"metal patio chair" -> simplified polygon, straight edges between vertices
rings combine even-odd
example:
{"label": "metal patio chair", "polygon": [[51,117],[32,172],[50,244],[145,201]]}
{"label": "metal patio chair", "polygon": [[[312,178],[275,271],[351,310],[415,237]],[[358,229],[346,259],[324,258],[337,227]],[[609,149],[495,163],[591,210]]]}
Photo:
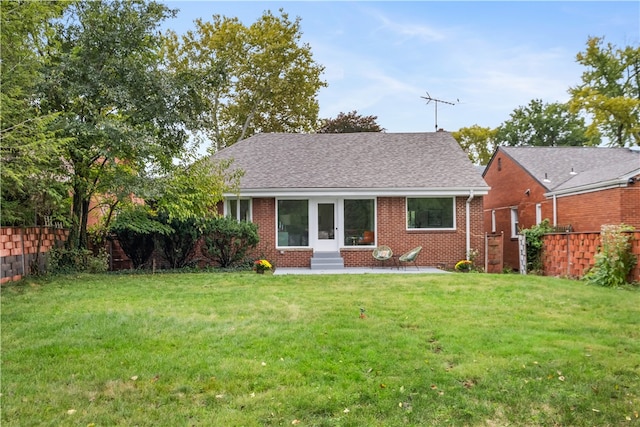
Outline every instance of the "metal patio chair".
{"label": "metal patio chair", "polygon": [[387,260],[392,259],[393,255],[393,252],[390,247],[384,245],[380,245],[382,246],[379,246],[374,249],[372,254],[374,259],[383,262],[383,267]]}
{"label": "metal patio chair", "polygon": [[413,262],[416,267],[419,271],[419,267],[417,265],[416,260],[423,246],[419,246],[405,253],[398,258],[399,262],[402,263],[408,263]]}

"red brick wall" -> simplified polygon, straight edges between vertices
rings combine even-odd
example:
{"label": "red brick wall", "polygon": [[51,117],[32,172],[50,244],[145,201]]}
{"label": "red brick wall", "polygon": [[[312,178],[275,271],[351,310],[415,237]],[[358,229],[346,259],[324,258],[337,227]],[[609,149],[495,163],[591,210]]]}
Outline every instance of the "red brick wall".
{"label": "red brick wall", "polygon": [[[491,212],[495,209],[496,225],[495,233],[505,232],[503,257],[505,267],[517,269],[519,264],[517,239],[511,239],[511,207],[518,207],[520,229],[530,228],[536,224],[536,204],[541,204],[542,219],[548,219],[553,225],[553,199],[545,198],[546,189],[507,155],[499,151],[484,174],[484,179],[491,188],[488,195],[484,197],[484,221],[486,233],[492,233]],[[602,224],[615,224],[624,223],[640,229],[640,182],[630,186],[556,198],[557,225],[571,225],[574,231],[586,232],[599,231]]]}
{"label": "red brick wall", "polygon": [[[2,227],[0,230],[0,255],[1,267],[0,284],[21,279],[25,275],[29,274],[29,266],[36,258],[37,253],[44,254],[54,247],[66,241],[68,234],[68,230],[42,227],[30,227],[26,228],[10,227]],[[41,257],[40,263],[44,263],[44,257]]]}
{"label": "red brick wall", "polygon": [[275,217],[276,207],[274,198],[253,198],[252,221],[258,225],[258,232],[260,237],[260,241],[256,253],[256,257],[265,257],[277,267],[310,267],[310,262],[313,252],[311,249],[304,248],[298,249],[288,249],[281,251],[276,251],[276,222]]}
{"label": "red brick wall", "polygon": [[484,197],[484,232],[493,234],[491,216],[495,209],[496,226],[495,233],[504,233],[503,256],[504,268],[518,269],[519,265],[517,238],[511,238],[511,207],[518,207],[519,228],[529,228],[536,224],[536,205],[541,203],[542,219],[548,218],[551,222],[553,218],[553,201],[545,198],[544,194],[547,190],[508,156],[499,151],[484,175],[484,179],[491,188],[488,195]]}
{"label": "red brick wall", "polygon": [[[594,264],[597,251],[600,244],[600,232],[592,232],[590,233],[558,233],[550,234],[544,237],[543,258],[544,268],[544,274],[550,276],[557,276],[575,278],[582,278]],[[632,251],[639,261],[630,275],[630,280],[640,281],[640,231],[633,232]]]}
{"label": "red brick wall", "polygon": [[[405,197],[380,197],[377,201],[377,244],[390,246],[394,253],[399,255],[412,249],[417,246],[423,246],[422,251],[417,259],[417,264],[423,266],[441,266],[452,269],[456,262],[466,257],[466,197],[456,198],[456,219],[457,231],[407,231],[405,223]],[[275,198],[254,198],[253,203],[253,222],[258,223],[260,239],[257,256],[264,256],[274,261],[277,267],[309,267],[313,251],[309,249],[286,249],[282,251],[275,251]],[[471,248],[479,251],[476,265],[484,266],[484,237],[482,221],[482,197],[475,197],[471,203]],[[378,261],[374,260],[372,256],[373,247],[341,249],[346,267],[378,265]]]}
{"label": "red brick wall", "polygon": [[622,215],[621,216],[621,223],[634,226],[638,230],[640,230],[640,175],[635,177],[635,184],[626,187],[622,190],[620,199]]}
{"label": "red brick wall", "polygon": [[585,232],[599,231],[602,224],[619,224],[623,223],[640,229],[640,183],[631,186],[616,188],[557,198],[558,224],[571,224],[574,231]]}

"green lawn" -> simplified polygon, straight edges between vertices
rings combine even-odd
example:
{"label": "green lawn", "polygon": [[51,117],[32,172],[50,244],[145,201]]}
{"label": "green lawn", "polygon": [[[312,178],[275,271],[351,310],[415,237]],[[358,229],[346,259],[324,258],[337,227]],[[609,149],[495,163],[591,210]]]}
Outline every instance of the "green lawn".
{"label": "green lawn", "polygon": [[640,291],[590,287],[581,282],[532,276],[468,274],[432,275],[390,275],[264,276],[246,273],[73,276],[2,286],[1,304],[2,349],[1,426],[278,426],[427,426],[434,425],[501,426],[512,425],[577,426],[640,426]]}

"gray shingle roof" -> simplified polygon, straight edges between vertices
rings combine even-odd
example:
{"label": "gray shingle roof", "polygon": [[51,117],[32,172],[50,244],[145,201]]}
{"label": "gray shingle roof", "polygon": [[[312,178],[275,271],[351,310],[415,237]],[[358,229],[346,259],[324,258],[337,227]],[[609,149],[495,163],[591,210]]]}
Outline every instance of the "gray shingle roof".
{"label": "gray shingle roof", "polygon": [[[500,147],[501,150],[517,162],[545,187],[552,192],[565,192],[582,188],[608,184],[617,180],[625,180],[630,176],[640,173],[640,151],[621,148],[584,147]],[[545,175],[550,182],[544,181]]]}
{"label": "gray shingle roof", "polygon": [[366,189],[472,189],[487,191],[488,187],[453,137],[447,132],[427,133],[360,133],[338,134],[258,134],[215,153],[214,158],[233,158],[235,166],[246,171],[241,183],[241,189],[347,189],[351,190]]}

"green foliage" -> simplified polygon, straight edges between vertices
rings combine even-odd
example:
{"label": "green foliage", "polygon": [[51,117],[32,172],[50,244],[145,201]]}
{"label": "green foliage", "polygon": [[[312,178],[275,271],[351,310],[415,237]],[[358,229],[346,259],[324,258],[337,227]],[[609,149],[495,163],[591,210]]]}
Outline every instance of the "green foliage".
{"label": "green foliage", "polygon": [[89,250],[85,249],[52,248],[47,254],[47,265],[46,270],[48,274],[94,273],[92,274],[108,272],[109,264],[109,256],[105,250],[101,250],[96,254]]}
{"label": "green foliage", "polygon": [[0,45],[2,49],[2,59],[0,63],[0,158],[2,165],[0,172],[2,215],[0,219],[3,225],[28,225],[43,224],[42,216],[52,216],[57,221],[66,222],[63,216],[69,211],[65,204],[69,194],[57,179],[62,173],[62,164],[60,160],[60,148],[64,141],[51,126],[58,115],[43,113],[34,99],[35,88],[41,82],[45,58],[39,53],[51,29],[49,20],[58,17],[69,3],[63,2],[43,2],[7,1],[3,0],[0,9]]}
{"label": "green foliage", "polygon": [[624,225],[603,225],[601,228],[601,244],[599,252],[595,255],[595,264],[593,268],[585,277],[588,283],[606,287],[619,287],[627,283],[627,277],[637,262],[636,257],[633,255],[631,243],[633,227]]}
{"label": "green foliage", "polygon": [[378,116],[363,116],[359,114],[355,110],[349,113],[339,113],[336,118],[325,119],[321,120],[321,126],[317,131],[317,133],[345,133],[368,132],[382,132],[386,129],[382,128],[376,121]]}
{"label": "green foliage", "polygon": [[544,103],[540,100],[533,99],[527,106],[518,108],[510,115],[510,119],[498,127],[495,136],[497,143],[501,145],[518,146],[572,146],[597,145],[601,142],[599,136],[588,134],[583,117],[570,111],[568,104],[556,103]]}
{"label": "green foliage", "polygon": [[59,157],[64,160],[65,174],[58,178],[68,185],[67,192],[72,194],[71,231],[67,244],[71,248],[87,247],[87,217],[93,196],[108,196],[118,201],[137,194],[151,175],[157,175],[172,167],[173,158],[180,157],[188,139],[185,113],[178,104],[184,88],[162,62],[160,52],[162,38],[158,31],[161,22],[176,13],[156,1],[103,1],[70,3],[64,18],[56,21],[46,47],[46,66],[43,71],[44,76],[33,96],[37,97],[43,113],[57,115],[53,124],[66,142],[61,148]]}
{"label": "green foliage", "polygon": [[244,221],[238,221],[230,217],[222,217],[206,221],[203,228],[204,239],[203,252],[206,256],[224,268],[236,265],[244,261],[249,250],[254,249],[259,242],[259,238],[256,224]]}
{"label": "green foliage", "polygon": [[213,143],[212,151],[216,151],[259,132],[310,132],[316,129],[319,109],[317,98],[317,91],[327,84],[319,78],[324,68],[314,61],[309,45],[300,43],[301,36],[300,19],[292,21],[282,10],[279,17],[267,10],[257,21],[248,26],[243,25],[238,18],[230,18],[214,15],[211,22],[196,20],[196,28],[179,38],[177,34],[169,32],[165,47],[165,58],[171,69],[188,80],[198,82],[198,89],[194,93],[192,103],[201,107],[200,125],[202,130]]}
{"label": "green foliage", "polygon": [[605,45],[603,37],[590,37],[587,42],[586,50],[577,54],[576,61],[588,69],[582,73],[582,84],[570,89],[571,98],[570,104],[573,111],[586,113],[591,116],[591,123],[588,129],[590,135],[602,134],[608,138],[610,145],[621,147],[635,145],[640,145],[640,46],[627,46],[623,48],[617,48],[609,42]]}
{"label": "green foliage", "polygon": [[193,161],[192,163],[176,165],[171,172],[160,178],[153,180],[150,185],[151,191],[146,196],[146,200],[153,200],[153,206],[169,223],[175,220],[182,221],[195,218],[204,218],[213,216],[218,203],[223,200],[224,192],[237,192],[239,187],[239,181],[244,172],[238,169],[231,168],[233,159],[213,160],[206,158]]}
{"label": "green foliage", "polygon": [[497,147],[496,138],[496,129],[485,128],[474,124],[473,126],[459,129],[459,131],[450,133],[453,137],[467,154],[469,158],[474,164],[487,165]]}
{"label": "green foliage", "polygon": [[551,232],[553,228],[550,224],[548,219],[544,219],[541,223],[530,228],[521,230],[520,231],[526,238],[527,266],[527,271],[540,272],[543,268],[543,262],[542,258],[543,252],[543,239],[544,235]]}
{"label": "green foliage", "polygon": [[200,220],[192,218],[182,220],[176,219],[168,222],[162,221],[173,230],[171,233],[161,234],[156,234],[156,247],[161,251],[171,268],[175,269],[185,267],[194,262],[193,256],[196,245],[201,234]]}
{"label": "green foliage", "polygon": [[165,224],[158,220],[156,215],[149,207],[142,205],[129,205],[118,214],[109,229],[118,241],[126,255],[130,258],[133,264],[134,268],[139,268],[145,264],[149,259],[155,248],[155,240],[156,236],[171,235],[174,231],[169,225]]}

